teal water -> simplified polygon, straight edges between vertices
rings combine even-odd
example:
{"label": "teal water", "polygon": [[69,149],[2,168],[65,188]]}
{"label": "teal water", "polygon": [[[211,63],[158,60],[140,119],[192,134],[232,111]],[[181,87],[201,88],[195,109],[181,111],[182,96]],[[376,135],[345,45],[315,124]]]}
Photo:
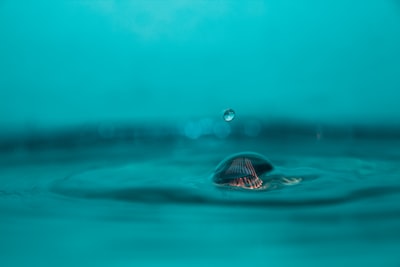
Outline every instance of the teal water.
{"label": "teal water", "polygon": [[[255,266],[352,266],[356,264],[367,266],[400,266],[397,250],[400,244],[400,191],[399,144],[397,140],[362,138],[333,138],[319,139],[301,135],[291,138],[235,138],[221,139],[208,137],[192,140],[186,137],[179,137],[166,141],[116,142],[99,144],[94,146],[82,145],[67,148],[48,144],[29,148],[20,145],[7,153],[2,153],[0,161],[0,208],[2,212],[0,219],[0,259],[2,266],[69,266],[73,265],[110,266],[163,266],[167,265],[178,266],[213,264],[228,266],[250,265]],[[298,184],[265,191],[239,190],[216,187],[210,177],[218,163],[228,155],[246,150],[255,151],[267,156],[274,165],[276,173],[305,178]]]}
{"label": "teal water", "polygon": [[[400,82],[400,4],[398,0],[191,0],[49,0],[25,1],[0,0],[0,266],[276,266],[400,266],[398,253],[400,246],[400,166],[400,110],[398,106]],[[275,168],[267,174],[265,190],[242,190],[214,185],[213,172],[222,160],[234,154],[251,151],[267,157]],[[298,178],[299,183],[287,183],[285,177]]]}

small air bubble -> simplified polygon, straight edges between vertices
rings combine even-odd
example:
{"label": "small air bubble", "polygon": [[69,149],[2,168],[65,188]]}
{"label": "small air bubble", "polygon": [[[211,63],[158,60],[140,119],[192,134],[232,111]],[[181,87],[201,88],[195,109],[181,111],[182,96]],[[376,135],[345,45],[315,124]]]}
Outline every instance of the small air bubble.
{"label": "small air bubble", "polygon": [[235,117],[235,113],[233,109],[226,109],[223,114],[223,119],[227,122],[228,122],[232,121]]}

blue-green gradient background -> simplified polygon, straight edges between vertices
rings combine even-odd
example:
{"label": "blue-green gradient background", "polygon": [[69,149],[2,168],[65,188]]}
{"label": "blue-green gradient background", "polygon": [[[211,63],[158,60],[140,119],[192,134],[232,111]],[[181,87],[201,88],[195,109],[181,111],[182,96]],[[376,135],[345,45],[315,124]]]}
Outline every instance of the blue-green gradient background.
{"label": "blue-green gradient background", "polygon": [[71,1],[18,1],[0,0],[0,126],[4,131],[23,130],[33,126],[53,127],[103,121],[183,120],[195,117],[219,116],[222,109],[229,107],[234,108],[240,116],[254,116],[263,120],[285,118],[316,121],[356,123],[396,123],[400,117],[398,105],[400,94],[400,2],[395,0],[313,0],[189,1],[173,0],[97,1],[93,0]]}

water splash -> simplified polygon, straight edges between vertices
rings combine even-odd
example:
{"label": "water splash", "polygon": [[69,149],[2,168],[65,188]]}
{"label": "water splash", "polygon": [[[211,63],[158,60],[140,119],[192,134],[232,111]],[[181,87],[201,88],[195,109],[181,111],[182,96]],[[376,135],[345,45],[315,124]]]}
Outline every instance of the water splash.
{"label": "water splash", "polygon": [[213,181],[216,185],[223,186],[227,186],[232,188],[255,189],[259,190],[266,189],[275,189],[283,185],[295,185],[301,182],[303,178],[297,177],[286,177],[282,175],[265,175],[274,169],[273,165],[265,157],[260,154],[251,152],[243,152],[230,156],[222,161],[217,167],[213,175]]}

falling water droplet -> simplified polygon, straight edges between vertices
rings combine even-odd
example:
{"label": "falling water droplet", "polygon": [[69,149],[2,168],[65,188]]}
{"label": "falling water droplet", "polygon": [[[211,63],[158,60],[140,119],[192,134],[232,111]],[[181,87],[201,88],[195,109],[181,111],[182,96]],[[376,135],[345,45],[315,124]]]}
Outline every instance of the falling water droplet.
{"label": "falling water droplet", "polygon": [[223,114],[223,119],[227,122],[228,122],[232,121],[235,117],[235,111],[232,109],[226,109]]}

